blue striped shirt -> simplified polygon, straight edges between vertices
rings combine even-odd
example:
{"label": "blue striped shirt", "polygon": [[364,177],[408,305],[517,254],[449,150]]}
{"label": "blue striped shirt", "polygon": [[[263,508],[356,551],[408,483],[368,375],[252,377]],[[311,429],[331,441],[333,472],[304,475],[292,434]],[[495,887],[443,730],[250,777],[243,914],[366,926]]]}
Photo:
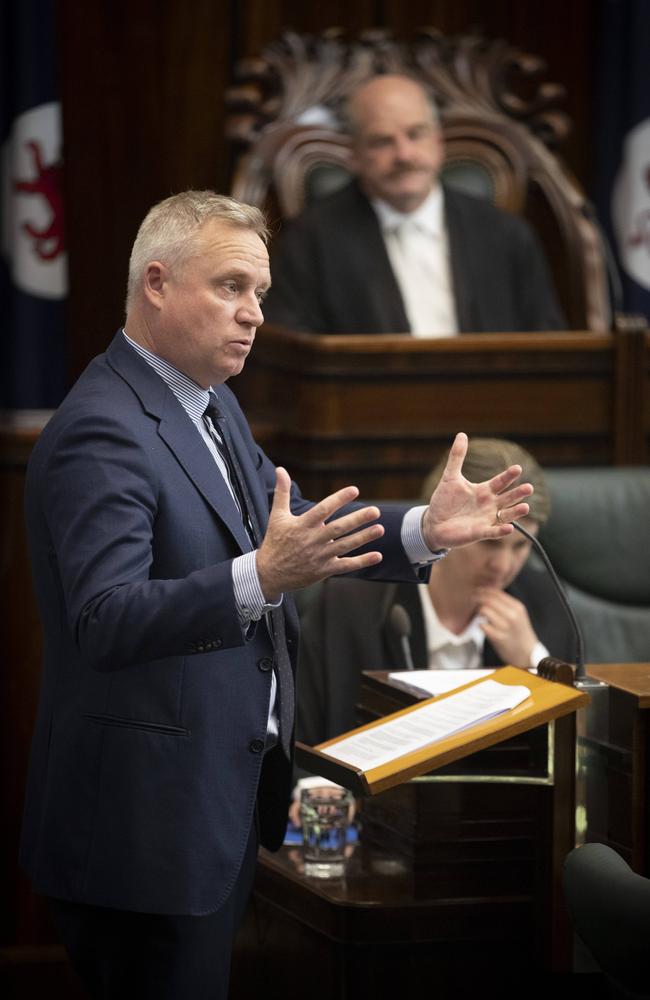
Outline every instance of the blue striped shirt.
{"label": "blue striped shirt", "polygon": [[[210,400],[210,390],[201,388],[195,382],[164,359],[154,354],[131,339],[124,329],[124,336],[133,349],[151,366],[169,387],[194,424],[210,452],[232,496],[232,491],[227,468],[204,419],[204,414]],[[233,590],[241,623],[246,628],[251,621],[258,621],[262,616],[266,605],[257,573],[255,550],[233,558],[232,569]],[[232,504],[237,504],[234,496]]]}

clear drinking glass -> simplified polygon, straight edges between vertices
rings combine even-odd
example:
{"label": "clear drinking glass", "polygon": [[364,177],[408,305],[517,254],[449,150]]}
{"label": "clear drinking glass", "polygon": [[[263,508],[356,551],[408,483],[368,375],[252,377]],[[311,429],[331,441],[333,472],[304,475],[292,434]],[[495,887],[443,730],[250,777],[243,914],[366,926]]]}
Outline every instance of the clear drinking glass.
{"label": "clear drinking glass", "polygon": [[352,796],[348,790],[334,785],[302,789],[300,807],[303,841],[303,851],[306,875],[321,878],[337,878],[343,876],[347,832],[352,814]]}

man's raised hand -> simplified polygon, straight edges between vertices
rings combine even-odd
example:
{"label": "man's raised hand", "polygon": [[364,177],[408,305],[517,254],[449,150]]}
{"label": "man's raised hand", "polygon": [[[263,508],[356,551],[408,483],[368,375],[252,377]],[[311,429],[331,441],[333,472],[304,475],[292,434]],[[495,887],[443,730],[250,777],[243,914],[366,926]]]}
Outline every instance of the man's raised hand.
{"label": "man's raised hand", "polygon": [[462,476],[462,465],[468,449],[467,435],[459,432],[454,440],[443,475],[431,498],[429,505],[423,517],[422,528],[426,543],[432,551],[464,545],[480,540],[502,537],[514,531],[511,522],[527,515],[529,508],[524,499],[533,493],[532,484],[511,485],[521,476],[522,468],[516,464],[487,481],[479,484],[471,483]]}
{"label": "man's raised hand", "polygon": [[269,602],[276,602],[282,593],[301,588],[331,576],[357,571],[378,564],[383,557],[379,551],[370,551],[356,556],[348,554],[381,537],[385,530],[376,522],[380,515],[378,507],[363,507],[329,521],[341,507],[355,500],[359,489],[350,485],[328,496],[308,510],[297,516],[290,511],[291,480],[285,469],[278,467],[276,471],[276,486],[265,537],[257,553],[257,572],[264,597]]}

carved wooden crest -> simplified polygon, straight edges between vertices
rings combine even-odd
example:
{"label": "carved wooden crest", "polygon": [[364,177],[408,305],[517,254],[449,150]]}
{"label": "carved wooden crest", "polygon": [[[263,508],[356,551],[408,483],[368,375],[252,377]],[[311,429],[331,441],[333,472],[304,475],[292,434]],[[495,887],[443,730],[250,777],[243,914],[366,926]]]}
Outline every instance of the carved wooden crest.
{"label": "carved wooden crest", "polygon": [[569,131],[568,117],[557,108],[565,93],[563,86],[544,81],[545,63],[538,57],[521,52],[500,39],[489,41],[477,35],[446,37],[434,28],[423,28],[411,40],[397,40],[387,31],[372,28],[351,39],[342,29],[331,29],[316,37],[288,31],[264,50],[260,57],[241,59],[235,70],[235,84],[226,91],[227,133],[230,139],[247,147],[254,143],[264,128],[273,123],[309,123],[336,126],[342,102],[356,86],[367,78],[380,73],[407,73],[415,75],[429,86],[438,103],[444,124],[467,114],[505,115],[524,124],[548,145],[556,146]]}

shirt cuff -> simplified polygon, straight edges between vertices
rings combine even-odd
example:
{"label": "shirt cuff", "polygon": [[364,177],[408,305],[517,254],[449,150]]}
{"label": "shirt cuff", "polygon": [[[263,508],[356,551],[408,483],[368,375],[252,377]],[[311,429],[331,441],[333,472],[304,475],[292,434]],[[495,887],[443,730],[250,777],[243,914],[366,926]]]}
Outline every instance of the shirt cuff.
{"label": "shirt cuff", "polygon": [[232,576],[234,596],[241,625],[245,627],[251,622],[258,621],[271,607],[279,607],[282,603],[282,595],[276,604],[266,603],[260,584],[256,564],[256,551],[254,550],[232,559]]}
{"label": "shirt cuff", "polygon": [[538,640],[531,651],[530,660],[530,668],[536,668],[542,659],[551,655],[544,645]]}
{"label": "shirt cuff", "polygon": [[426,505],[412,507],[406,513],[403,520],[401,530],[401,541],[408,559],[414,565],[426,565],[431,564],[445,557],[449,549],[442,549],[433,553],[426,544],[422,531],[422,520],[424,513],[427,509]]}

